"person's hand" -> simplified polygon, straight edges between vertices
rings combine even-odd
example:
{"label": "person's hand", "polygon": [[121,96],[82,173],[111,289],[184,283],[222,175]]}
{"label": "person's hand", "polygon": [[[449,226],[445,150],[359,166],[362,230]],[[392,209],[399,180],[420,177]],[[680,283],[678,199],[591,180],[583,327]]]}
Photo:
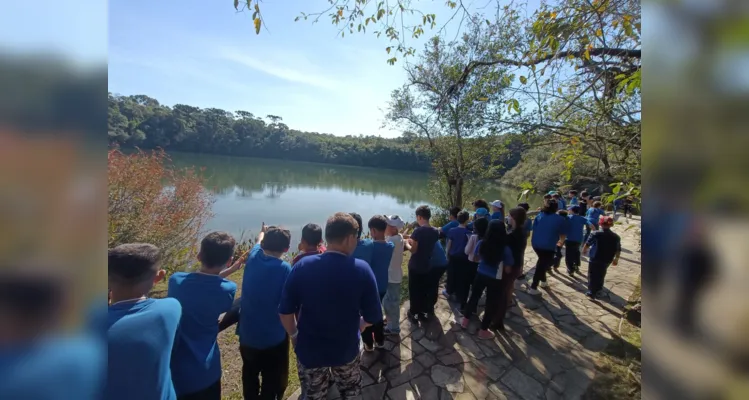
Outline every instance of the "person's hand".
{"label": "person's hand", "polygon": [[360,317],[360,332],[364,332],[367,326],[367,324],[363,317]]}
{"label": "person's hand", "polygon": [[264,233],[266,233],[268,228],[264,222],[262,222],[261,228],[261,232]]}
{"label": "person's hand", "polygon": [[294,337],[290,337],[291,343],[293,348],[295,348],[297,344],[297,337],[299,336],[292,336]]}
{"label": "person's hand", "polygon": [[242,267],[245,263],[249,254],[249,250],[248,250],[242,254],[234,263],[231,267],[237,269]]}
{"label": "person's hand", "polygon": [[614,260],[613,260],[612,264],[613,266],[617,266],[618,264],[618,260],[616,259]]}
{"label": "person's hand", "polygon": [[559,247],[563,247],[564,246],[564,242],[562,242],[561,240],[557,242],[557,246]]}
{"label": "person's hand", "polygon": [[504,268],[504,272],[508,274],[509,274],[513,271],[512,270],[511,266],[505,266]]}

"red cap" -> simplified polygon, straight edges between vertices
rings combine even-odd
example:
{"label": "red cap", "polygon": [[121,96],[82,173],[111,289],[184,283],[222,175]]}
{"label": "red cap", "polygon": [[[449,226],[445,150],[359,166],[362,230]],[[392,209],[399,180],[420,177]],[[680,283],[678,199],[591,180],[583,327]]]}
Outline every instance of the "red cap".
{"label": "red cap", "polygon": [[613,218],[611,216],[601,215],[599,219],[599,225],[604,226],[613,226],[614,222]]}

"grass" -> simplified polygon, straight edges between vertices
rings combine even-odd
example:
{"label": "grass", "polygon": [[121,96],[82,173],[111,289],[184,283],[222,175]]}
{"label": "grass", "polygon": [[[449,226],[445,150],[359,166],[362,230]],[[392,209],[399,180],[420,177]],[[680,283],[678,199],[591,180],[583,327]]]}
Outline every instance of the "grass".
{"label": "grass", "polygon": [[[641,334],[641,328],[628,322],[625,317],[621,322],[621,330],[614,337],[605,350],[599,354],[596,363],[596,375],[583,398],[587,399],[626,399],[639,398],[641,394],[641,349],[642,345]],[[630,301],[638,299],[641,295],[641,280],[638,280],[638,284],[630,297]]]}

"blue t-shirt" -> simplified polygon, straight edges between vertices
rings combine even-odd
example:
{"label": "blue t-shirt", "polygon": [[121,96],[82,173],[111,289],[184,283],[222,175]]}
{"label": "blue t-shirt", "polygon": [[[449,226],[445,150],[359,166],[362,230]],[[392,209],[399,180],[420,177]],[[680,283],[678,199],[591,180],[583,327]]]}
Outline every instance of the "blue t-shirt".
{"label": "blue t-shirt", "polygon": [[559,206],[558,210],[562,210],[566,209],[566,201],[560,197],[557,201]]}
{"label": "blue t-shirt", "polygon": [[430,262],[430,268],[447,268],[448,260],[444,248],[439,240],[435,244],[432,252],[432,256]]}
{"label": "blue t-shirt", "polygon": [[579,202],[578,197],[573,197],[570,199],[569,206],[574,206],[579,205]]}
{"label": "blue t-shirt", "polygon": [[[504,266],[513,266],[514,262],[512,252],[509,246],[504,246],[502,260],[499,264],[490,264],[481,259],[480,259],[477,272],[493,279],[501,279]],[[482,242],[480,239],[476,246],[475,253],[477,255]]]}
{"label": "blue t-shirt", "polygon": [[408,270],[417,273],[424,273],[428,272],[431,266],[431,259],[434,254],[434,247],[440,238],[437,229],[430,226],[419,226],[414,231],[411,236],[412,239],[418,243],[417,246],[416,252],[412,254],[408,264]]}
{"label": "blue t-shirt", "polygon": [[306,257],[298,262],[286,281],[281,302],[278,308],[279,313],[286,315],[302,311],[299,316],[297,343],[295,350],[300,363],[307,368],[334,367],[344,365],[355,359],[359,352],[360,324],[360,317],[371,324],[382,320],[382,313],[376,281],[369,264],[341,253],[328,251],[320,255]]}
{"label": "blue t-shirt", "polygon": [[524,225],[526,236],[530,235],[530,234],[533,230],[533,220],[529,218],[527,218]]}
{"label": "blue t-shirt", "polygon": [[577,215],[569,215],[567,225],[568,227],[566,240],[574,242],[581,243],[583,239],[583,230],[585,226],[589,224],[589,221],[584,217]]}
{"label": "blue t-shirt", "polygon": [[0,396],[4,399],[27,399],[32,400],[75,399],[96,400],[103,399],[102,392],[105,379],[104,373],[107,366],[106,342],[103,335],[87,333],[76,337],[29,338],[28,343],[0,348]]}
{"label": "blue t-shirt", "polygon": [[153,400],[169,400],[176,399],[170,367],[172,349],[181,315],[181,305],[176,299],[167,298],[163,299],[148,299],[137,302],[124,302],[110,305],[108,315],[108,345],[107,380],[104,398],[108,400],[130,400],[134,399]]}
{"label": "blue t-shirt", "polygon": [[499,219],[499,220],[503,219],[503,216],[501,212],[500,211],[496,211],[491,214],[490,219],[491,220]]}
{"label": "blue t-shirt", "polygon": [[467,228],[459,226],[451,230],[447,237],[450,243],[449,255],[453,257],[460,257],[465,258],[465,247],[469,238],[470,232]]}
{"label": "blue t-shirt", "polygon": [[246,263],[242,286],[239,324],[237,328],[241,345],[257,349],[263,349],[275,346],[285,340],[287,335],[281,323],[278,313],[278,307],[286,280],[292,268],[289,263],[277,258],[265,255],[259,244],[253,247]]}
{"label": "blue t-shirt", "polygon": [[359,239],[357,246],[352,255],[355,258],[360,259],[364,261],[368,264],[372,264],[373,250],[373,240],[369,239]]}
{"label": "blue t-shirt", "polygon": [[446,235],[450,232],[449,231],[459,226],[459,224],[457,220],[452,220],[447,223],[441,228],[441,232],[445,235]]}
{"label": "blue t-shirt", "polygon": [[544,250],[555,251],[560,235],[565,234],[567,227],[566,220],[567,219],[555,213],[549,214],[541,212],[533,219],[533,234],[531,238],[532,247]]}
{"label": "blue t-shirt", "polygon": [[237,288],[235,283],[216,275],[179,272],[170,277],[168,285],[168,296],[177,299],[182,307],[182,316],[172,352],[171,367],[173,381],[176,394],[180,396],[200,391],[221,379],[222,373],[219,347],[217,341],[219,316],[228,311],[232,306]]}
{"label": "blue t-shirt", "polygon": [[388,274],[390,262],[393,255],[394,245],[392,242],[373,242],[373,251],[372,262],[369,264],[375,276],[379,294],[382,295],[387,292],[388,278]]}
{"label": "blue t-shirt", "polygon": [[586,219],[597,228],[599,227],[599,220],[600,216],[604,214],[603,210],[598,208],[592,207],[587,210],[586,215]]}

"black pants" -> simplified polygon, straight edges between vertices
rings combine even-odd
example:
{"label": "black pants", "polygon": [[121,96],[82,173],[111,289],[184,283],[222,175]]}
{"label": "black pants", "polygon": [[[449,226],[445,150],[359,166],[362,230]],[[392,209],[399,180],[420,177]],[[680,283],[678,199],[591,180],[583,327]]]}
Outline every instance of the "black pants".
{"label": "black pants", "polygon": [[207,388],[206,388],[197,392],[179,396],[178,395],[177,400],[221,400],[221,381],[220,379],[214,383]]}
{"label": "black pants", "polygon": [[465,309],[467,304],[471,287],[475,278],[478,266],[478,263],[472,262],[465,258],[465,261],[461,268],[457,269],[457,277],[456,275],[457,285],[456,292],[458,299],[457,299],[460,304],[462,309]]}
{"label": "black pants", "polygon": [[[280,344],[264,349],[257,349],[246,346],[240,346],[240,352],[243,362],[242,374],[243,394],[245,400],[282,400],[288,383],[289,367],[289,341],[286,337]],[[263,379],[261,387],[259,378]]]}
{"label": "black pants", "polygon": [[581,243],[567,240],[565,243],[565,261],[568,273],[572,273],[579,267],[581,262],[580,244]]}
{"label": "black pants", "polygon": [[599,261],[592,260],[589,264],[588,271],[588,288],[591,293],[595,296],[603,287],[604,281],[608,266],[608,263],[604,263]]}
{"label": "black pants", "polygon": [[409,284],[408,282],[409,291],[410,307],[409,314],[412,316],[418,314],[426,314],[429,310],[429,302],[431,298],[429,295],[431,276],[430,271],[418,273],[417,272],[409,271]]}
{"label": "black pants", "polygon": [[481,329],[488,329],[497,312],[502,295],[501,280],[491,278],[477,272],[473,285],[469,301],[462,313],[465,318],[470,318],[476,310],[480,299],[486,288],[486,300],[484,314],[481,323]]}
{"label": "black pants", "polygon": [[[380,321],[368,327],[362,332],[361,336],[363,343],[371,347],[375,342],[379,344],[384,344],[384,323],[382,319]],[[380,298],[381,304],[384,297],[386,293],[381,293]]]}
{"label": "black pants", "polygon": [[453,295],[458,294],[456,293],[457,287],[457,271],[463,264],[467,260],[465,256],[455,256],[449,255],[448,258],[447,277],[445,290],[446,290],[448,294]]}
{"label": "black pants", "polygon": [[428,292],[429,296],[429,300],[427,304],[427,313],[433,313],[436,304],[439,296],[439,286],[442,276],[448,271],[448,267],[435,267],[430,270],[430,275],[429,290]]}
{"label": "black pants", "polygon": [[561,261],[563,257],[562,252],[562,247],[560,246],[556,246],[556,249],[553,262],[553,266],[555,270],[561,265]]}
{"label": "black pants", "polygon": [[555,250],[547,250],[539,249],[534,247],[533,249],[537,255],[538,259],[536,263],[534,275],[532,283],[531,288],[537,289],[539,282],[546,282],[546,275],[549,268],[553,265],[554,261],[555,254]]}

